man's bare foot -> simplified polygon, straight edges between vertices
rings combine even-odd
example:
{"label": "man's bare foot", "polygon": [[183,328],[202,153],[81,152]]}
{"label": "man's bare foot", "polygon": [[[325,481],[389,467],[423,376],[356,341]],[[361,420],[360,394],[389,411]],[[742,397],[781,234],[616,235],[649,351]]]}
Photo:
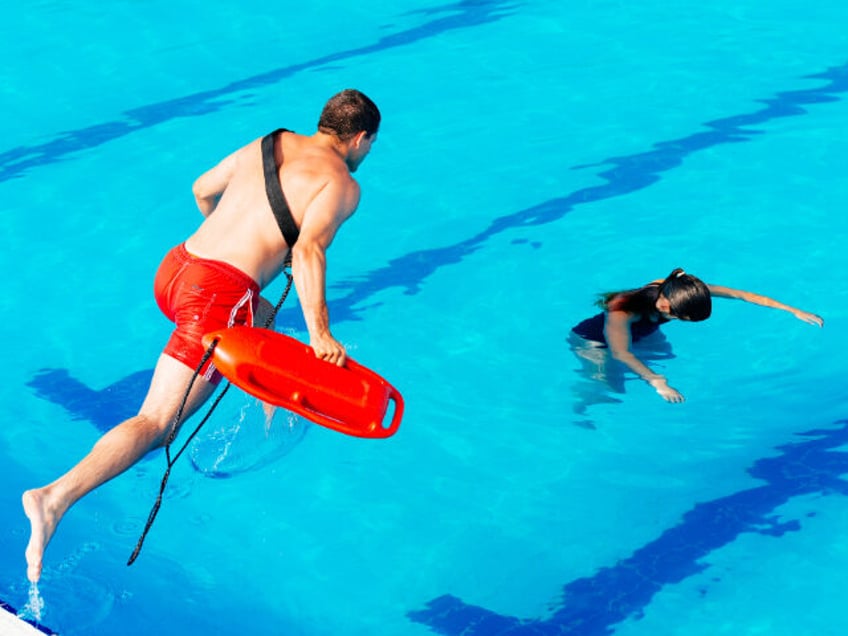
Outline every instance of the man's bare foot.
{"label": "man's bare foot", "polygon": [[31,526],[31,536],[25,552],[27,563],[27,577],[32,582],[37,582],[41,574],[43,553],[52,536],[61,517],[48,507],[46,495],[41,488],[24,492],[22,498],[22,502],[25,514],[29,518]]}

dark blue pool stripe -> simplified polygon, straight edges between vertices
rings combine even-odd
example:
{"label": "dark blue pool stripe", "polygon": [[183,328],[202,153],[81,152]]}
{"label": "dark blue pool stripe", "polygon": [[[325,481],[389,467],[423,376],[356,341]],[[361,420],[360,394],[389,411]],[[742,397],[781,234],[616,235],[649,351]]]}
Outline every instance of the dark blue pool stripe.
{"label": "dark blue pool stripe", "polygon": [[126,111],[121,119],[63,133],[43,144],[16,148],[0,153],[0,182],[21,176],[28,170],[57,162],[73,153],[96,147],[124,136],[181,117],[198,116],[214,112],[235,101],[239,92],[269,86],[303,71],[319,69],[335,62],[341,62],[411,44],[440,35],[452,30],[471,28],[496,21],[509,15],[515,4],[504,0],[463,0],[461,1],[410,12],[404,15],[438,16],[420,25],[384,36],[372,44],[326,55],[309,61],[280,68],[240,80],[219,88]]}
{"label": "dark blue pool stripe", "polygon": [[[548,224],[559,220],[580,205],[620,197],[646,188],[660,181],[663,174],[681,165],[687,157],[697,152],[723,144],[744,142],[766,133],[751,128],[780,118],[805,115],[807,105],[840,101],[840,95],[848,91],[848,63],[805,77],[825,81],[825,85],[815,88],[780,92],[773,96],[758,101],[765,105],[758,110],[703,123],[707,129],[673,140],[657,142],[646,152],[608,158],[591,166],[578,166],[574,168],[607,167],[597,175],[607,183],[577,190],[571,193],[495,219],[483,231],[452,245],[416,251],[392,260],[385,267],[374,270],[359,278],[343,281],[332,288],[348,292],[344,296],[332,299],[329,304],[333,321],[358,320],[367,307],[359,306],[368,298],[389,288],[402,288],[406,294],[416,294],[425,280],[442,267],[460,263],[495,236],[506,231]],[[303,324],[297,309],[286,309],[280,313],[280,324]]]}
{"label": "dark blue pool stripe", "polygon": [[[52,636],[56,634],[54,631],[36,622],[18,617],[18,619],[30,625],[34,628],[41,632]],[[11,605],[0,599],[0,611],[5,611],[16,616],[17,618],[17,610]]]}
{"label": "dark blue pool stripe", "polygon": [[[640,618],[652,599],[664,586],[676,584],[709,568],[704,561],[712,552],[727,545],[746,532],[780,537],[783,533],[801,530],[801,520],[780,521],[776,509],[796,497],[806,495],[848,495],[848,483],[842,477],[848,470],[848,452],[837,450],[848,442],[848,419],[836,423],[837,428],[808,431],[800,435],[807,440],[780,446],[780,456],[759,459],[747,473],[766,484],[694,506],[678,524],[616,564],[598,570],[593,576],[573,580],[562,587],[562,595],[549,617],[542,619],[524,619],[501,615],[485,608],[467,604],[457,597],[447,594],[428,602],[425,609],[409,612],[408,616],[414,621],[428,626],[436,633],[448,636],[536,636],[546,635],[607,636],[614,633],[614,626],[629,618]],[[721,582],[717,574],[699,593],[707,595],[710,586]],[[816,516],[811,510],[805,517]]]}

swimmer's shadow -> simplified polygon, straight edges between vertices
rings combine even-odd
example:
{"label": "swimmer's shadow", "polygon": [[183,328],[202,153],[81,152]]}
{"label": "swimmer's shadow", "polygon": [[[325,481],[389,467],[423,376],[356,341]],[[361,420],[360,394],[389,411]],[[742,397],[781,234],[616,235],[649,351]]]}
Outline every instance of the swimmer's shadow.
{"label": "swimmer's shadow", "polygon": [[[27,384],[38,397],[65,408],[73,420],[88,420],[102,433],[106,433],[119,423],[135,415],[147,392],[153,373],[152,369],[133,373],[100,390],[92,389],[74,377],[65,369],[42,369]],[[280,459],[302,440],[307,430],[306,421],[297,420],[277,423],[273,444],[261,444],[266,440],[258,439],[256,431],[244,430],[240,443],[236,444],[233,430],[223,434],[209,429],[212,422],[208,422],[203,430],[208,433],[194,438],[188,454],[191,465],[198,472],[210,478],[229,478],[246,471],[260,469]],[[158,457],[158,450],[147,454],[144,459]]]}
{"label": "swimmer's shadow", "polygon": [[[572,350],[581,362],[581,368],[574,371],[579,378],[572,387],[572,411],[577,418],[572,423],[578,427],[593,430],[598,428],[587,412],[590,407],[605,404],[615,404],[623,402],[619,396],[625,394],[625,383],[638,378],[622,363],[612,359],[607,349],[595,348],[582,349],[576,348],[572,340]],[[662,333],[657,332],[634,344],[631,348],[638,358],[653,368],[662,368],[662,363],[675,358],[671,344]]]}
{"label": "swimmer's shadow", "polygon": [[148,388],[153,374],[152,369],[135,372],[100,390],[92,389],[71,375],[67,369],[46,368],[39,371],[26,385],[33,389],[37,397],[58,405],[64,408],[74,420],[88,420],[103,434],[124,420],[135,415]]}

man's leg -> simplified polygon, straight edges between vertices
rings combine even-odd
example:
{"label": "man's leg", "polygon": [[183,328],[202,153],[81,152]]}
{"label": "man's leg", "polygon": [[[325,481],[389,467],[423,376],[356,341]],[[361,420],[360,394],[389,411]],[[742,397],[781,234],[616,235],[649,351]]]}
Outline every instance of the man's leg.
{"label": "man's leg", "polygon": [[[29,580],[35,582],[40,578],[43,553],[64,513],[78,500],[92,490],[131,467],[149,451],[164,444],[170,431],[193,373],[185,364],[163,354],[158,362],[146,397],[137,415],[123,422],[103,435],[85,457],[67,473],[49,485],[24,492],[22,499],[24,510],[31,523],[31,536],[26,551]],[[215,386],[199,376],[195,381],[181,418],[181,425],[212,395]]]}

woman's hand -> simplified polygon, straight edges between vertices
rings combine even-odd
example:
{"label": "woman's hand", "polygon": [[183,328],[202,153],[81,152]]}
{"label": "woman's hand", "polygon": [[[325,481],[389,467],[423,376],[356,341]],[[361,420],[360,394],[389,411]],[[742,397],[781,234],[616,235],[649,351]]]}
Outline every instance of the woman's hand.
{"label": "woman's hand", "polygon": [[665,377],[661,376],[656,376],[656,377],[649,379],[648,382],[664,400],[673,403],[680,403],[684,401],[683,395],[676,390],[668,385]]}
{"label": "woman's hand", "polygon": [[794,309],[792,312],[795,317],[805,322],[822,327],[824,321],[820,316],[798,309]]}

